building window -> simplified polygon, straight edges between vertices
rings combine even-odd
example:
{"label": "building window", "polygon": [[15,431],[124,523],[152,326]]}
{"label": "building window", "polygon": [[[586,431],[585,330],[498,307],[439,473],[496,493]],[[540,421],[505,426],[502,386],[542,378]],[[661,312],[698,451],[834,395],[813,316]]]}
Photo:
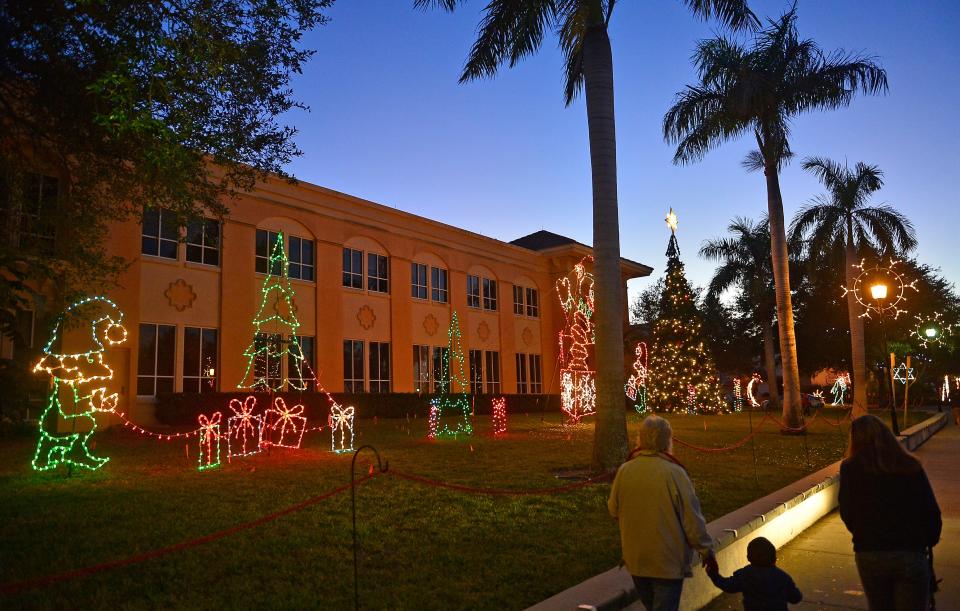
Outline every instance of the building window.
{"label": "building window", "polygon": [[424,393],[432,391],[431,390],[430,347],[425,345],[413,345],[413,360],[414,388],[416,393]]}
{"label": "building window", "polygon": [[20,219],[18,241],[18,247],[25,251],[40,254],[53,254],[55,245],[56,223],[58,207],[58,180],[53,177],[27,172],[20,207]]}
{"label": "building window", "polygon": [[288,272],[290,278],[311,281],[315,281],[315,244],[313,240],[294,236],[289,236],[289,255]]}
{"label": "building window", "polygon": [[176,327],[171,325],[163,325],[143,323],[139,325],[139,338],[137,390],[137,396],[154,396],[160,393],[174,392],[175,347]]}
{"label": "building window", "polygon": [[448,303],[448,286],[447,277],[448,273],[446,269],[433,267],[431,270],[431,298],[433,302]]}
{"label": "building window", "polygon": [[531,354],[529,357],[529,376],[530,392],[533,394],[540,394],[543,392],[542,383],[541,360],[541,356],[537,354]]}
{"label": "building window", "polygon": [[469,350],[469,357],[470,390],[471,394],[482,394],[483,390],[483,378],[482,351],[478,350]]}
{"label": "building window", "polygon": [[219,265],[220,225],[219,221],[211,219],[196,219],[188,222],[186,232],[186,261],[215,266]]}
{"label": "building window", "polygon": [[467,304],[469,307],[480,308],[480,278],[477,276],[467,275]]}
{"label": "building window", "polygon": [[[279,240],[279,233],[258,229],[256,233],[255,264],[255,272],[265,274],[267,273],[271,257]],[[275,275],[281,275],[282,271],[281,267],[282,261],[277,259],[270,268],[270,274]]]}
{"label": "building window", "polygon": [[526,315],[530,317],[539,317],[539,298],[537,289],[529,288],[525,288],[526,298]]}
{"label": "building window", "polygon": [[513,306],[514,314],[520,315],[524,315],[524,291],[523,287],[515,285],[513,287]]}
{"label": "building window", "polygon": [[483,278],[483,309],[487,310],[496,311],[497,309],[497,281],[486,278]]}
{"label": "building window", "polygon": [[344,340],[344,392],[351,393],[360,393],[364,392],[365,381],[364,374],[363,341],[359,340]]}
{"label": "building window", "polygon": [[362,278],[363,274],[362,265],[362,251],[348,248],[343,248],[343,276],[342,285],[349,288],[362,289]]}
{"label": "building window", "polygon": [[515,356],[517,387],[517,394],[528,394],[527,377],[527,355],[518,352]]}
{"label": "building window", "polygon": [[448,362],[445,372],[444,369],[444,364],[447,359],[448,351],[447,347],[434,347],[432,354],[433,375],[434,383],[433,392],[451,392],[450,387],[450,367]]}
{"label": "building window", "polygon": [[411,263],[411,297],[419,299],[427,299],[427,267],[425,264]]}
{"label": "building window", "polygon": [[369,364],[370,392],[377,393],[386,393],[390,392],[390,343],[369,342]]}
{"label": "building window", "polygon": [[264,391],[263,384],[273,389],[279,388],[282,382],[282,361],[280,355],[283,349],[282,344],[282,335],[274,333],[258,333],[255,338],[256,353],[254,357],[254,380],[259,382],[255,384],[258,390]]}
{"label": "building window", "polygon": [[216,390],[216,376],[218,365],[217,357],[218,353],[218,329],[191,327],[185,327],[184,332],[182,369],[183,393],[192,393],[212,392]]}
{"label": "building window", "polygon": [[296,355],[292,353],[288,354],[287,377],[294,389],[314,390],[314,381],[315,383],[313,372],[315,353],[315,338],[312,336],[298,336],[291,337],[295,339],[300,348],[303,357],[303,361],[299,360]]}
{"label": "building window", "polygon": [[486,390],[487,394],[499,394],[501,391],[499,351],[485,351]]}
{"label": "building window", "polygon": [[171,211],[158,208],[148,208],[144,211],[142,231],[141,250],[142,254],[161,257],[175,260],[178,256],[178,227],[175,216]]}
{"label": "building window", "polygon": [[389,286],[388,257],[372,253],[368,253],[368,267],[367,271],[368,277],[368,290],[376,292],[389,293]]}

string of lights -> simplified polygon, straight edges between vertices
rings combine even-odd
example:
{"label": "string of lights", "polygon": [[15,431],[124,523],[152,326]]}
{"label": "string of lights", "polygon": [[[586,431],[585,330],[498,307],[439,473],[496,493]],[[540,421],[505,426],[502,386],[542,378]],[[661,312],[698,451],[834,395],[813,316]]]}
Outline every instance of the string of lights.
{"label": "string of lights", "polygon": [[[464,358],[461,339],[461,331],[457,313],[454,309],[448,331],[448,346],[442,357],[440,392],[431,402],[429,421],[428,437],[432,439],[443,436],[472,435],[473,431],[470,415],[471,409],[467,397],[462,394],[453,394],[457,386],[461,391],[468,387],[464,366]],[[452,427],[441,419],[452,414],[456,419],[456,425]]]}
{"label": "string of lights", "polygon": [[594,277],[587,271],[585,263],[594,261],[592,257],[587,256],[577,263],[568,275],[557,280],[555,287],[565,319],[565,328],[559,332],[559,350],[561,370],[561,407],[568,417],[568,423],[577,424],[583,417],[595,413],[596,388],[595,373],[588,365],[589,347],[595,343],[594,327],[592,317],[595,310]]}

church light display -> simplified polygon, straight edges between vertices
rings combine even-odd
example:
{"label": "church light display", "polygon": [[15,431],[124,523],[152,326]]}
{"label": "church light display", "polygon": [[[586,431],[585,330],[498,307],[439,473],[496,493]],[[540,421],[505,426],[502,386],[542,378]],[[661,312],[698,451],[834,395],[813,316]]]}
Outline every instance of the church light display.
{"label": "church light display", "polygon": [[[113,377],[113,370],[104,359],[106,348],[126,342],[127,332],[122,323],[125,316],[114,302],[104,297],[87,297],[68,306],[54,324],[49,340],[42,349],[43,355],[33,368],[34,372],[47,374],[52,379],[46,406],[39,418],[39,437],[32,463],[34,469],[40,471],[51,470],[62,464],[92,470],[100,468],[109,461],[108,457],[94,456],[88,442],[97,429],[96,412],[114,412],[118,401],[117,393],[108,394],[106,385]],[[72,352],[60,352],[58,347],[68,321],[88,325],[91,336],[84,349]],[[63,433],[58,432],[58,422],[61,418],[70,424],[71,432]]]}
{"label": "church light display", "polygon": [[595,343],[592,319],[595,308],[593,275],[586,270],[585,262],[593,260],[588,256],[575,265],[570,274],[558,280],[555,286],[565,320],[565,327],[559,334],[559,345],[561,384],[561,407],[568,417],[568,422],[576,424],[585,416],[594,413],[596,392],[595,372],[588,367],[589,347]]}

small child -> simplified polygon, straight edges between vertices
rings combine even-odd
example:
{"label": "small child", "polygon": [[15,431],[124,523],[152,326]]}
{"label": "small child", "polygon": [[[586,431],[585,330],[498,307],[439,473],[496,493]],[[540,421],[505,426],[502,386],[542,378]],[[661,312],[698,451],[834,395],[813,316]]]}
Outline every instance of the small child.
{"label": "small child", "polygon": [[735,571],[731,577],[727,578],[721,576],[715,564],[706,566],[708,575],[715,586],[727,593],[743,593],[743,611],[787,611],[787,603],[799,603],[802,599],[802,594],[795,585],[791,577],[784,571],[776,567],[776,549],[770,541],[762,537],[757,537],[747,545],[747,557],[750,565]]}

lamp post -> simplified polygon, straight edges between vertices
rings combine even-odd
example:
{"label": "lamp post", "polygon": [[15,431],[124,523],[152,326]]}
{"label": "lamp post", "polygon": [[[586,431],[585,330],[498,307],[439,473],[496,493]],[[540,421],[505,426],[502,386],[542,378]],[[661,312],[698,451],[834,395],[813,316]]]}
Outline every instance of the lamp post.
{"label": "lamp post", "polygon": [[[877,283],[870,286],[870,292],[871,296],[877,303],[877,309],[880,321],[881,334],[884,357],[880,362],[879,370],[882,380],[880,384],[880,389],[888,382],[884,373],[885,368],[884,363],[886,359],[887,344],[886,333],[884,323],[884,309],[883,300],[887,298],[888,292],[887,284]],[[895,435],[899,436],[900,432],[895,405],[893,381],[890,377],[891,388],[891,392],[889,404],[892,430]],[[878,391],[878,402],[882,408],[882,391]],[[891,374],[892,376],[892,364],[891,366]]]}

